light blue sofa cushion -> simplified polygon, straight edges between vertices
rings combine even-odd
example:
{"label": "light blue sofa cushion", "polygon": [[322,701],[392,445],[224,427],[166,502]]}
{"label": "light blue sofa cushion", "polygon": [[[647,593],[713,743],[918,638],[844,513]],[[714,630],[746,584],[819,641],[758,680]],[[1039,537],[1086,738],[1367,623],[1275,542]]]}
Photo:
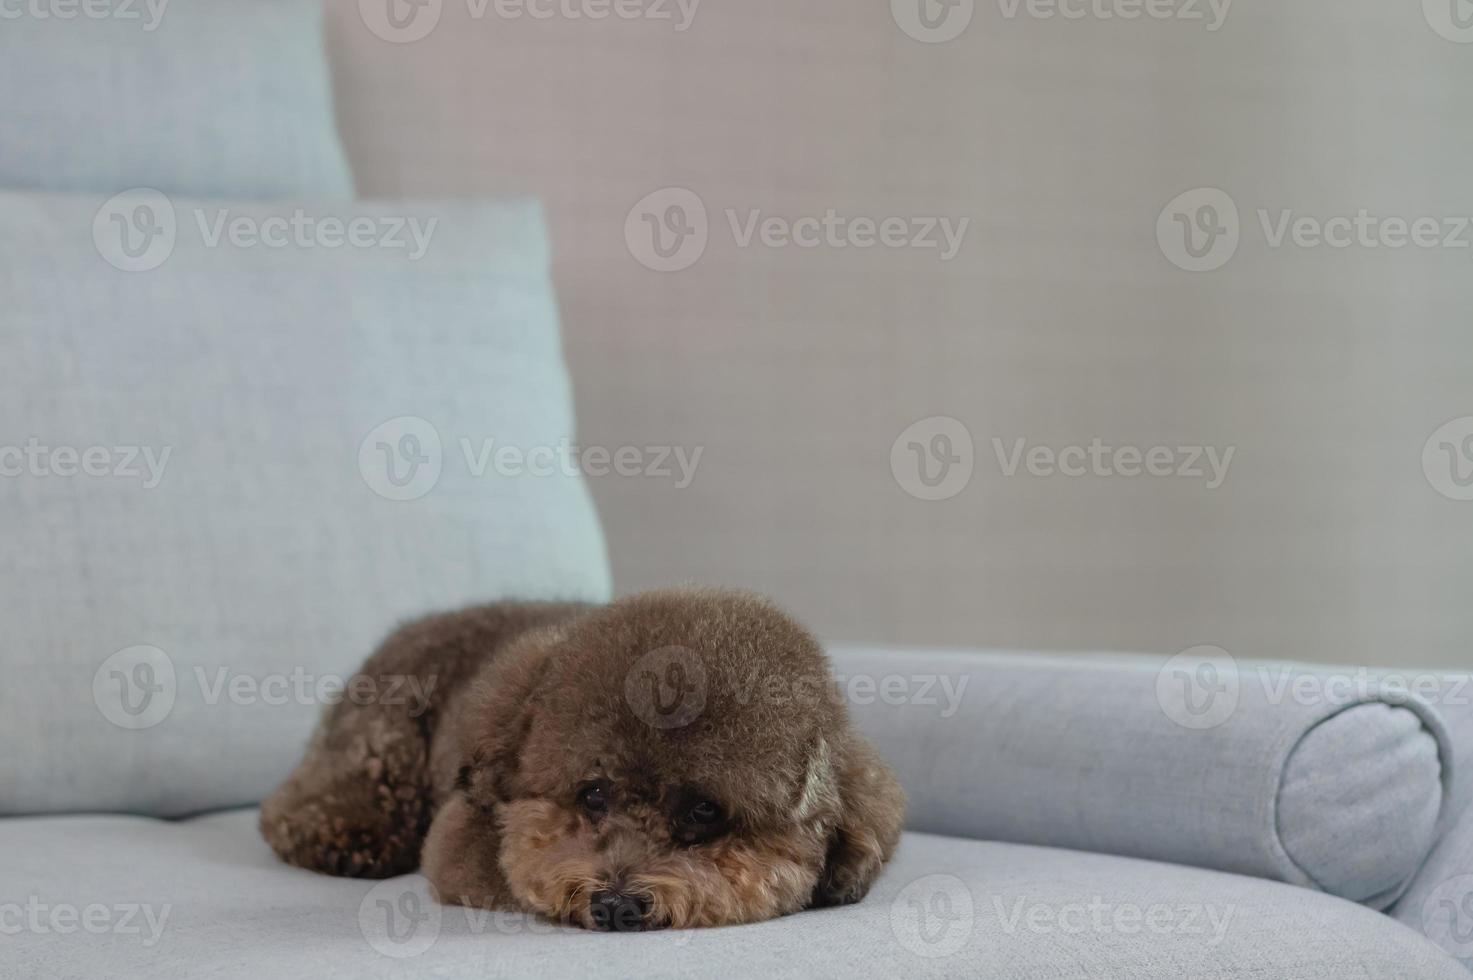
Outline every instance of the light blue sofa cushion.
{"label": "light blue sofa cushion", "polygon": [[321,10],[314,0],[90,0],[67,3],[9,3],[0,10],[0,186],[60,191],[118,191],[140,185],[184,195],[265,198],[303,196],[352,197],[352,184],[335,128],[330,80],[322,47]]}
{"label": "light blue sofa cushion", "polygon": [[[367,978],[605,977],[806,980],[811,977],[1034,980],[1348,980],[1468,980],[1465,970],[1425,938],[1392,919],[1334,897],[1259,879],[1081,852],[908,834],[867,898],[858,904],[732,928],[623,934],[591,933],[513,914],[436,905],[419,875],[376,882],[328,877],[285,866],[260,841],[254,811],[235,811],[176,823],[126,817],[49,817],[0,820],[0,853],[7,855],[0,907],[44,903],[44,928],[7,937],[0,978],[69,977],[361,980]],[[93,906],[100,929],[62,934],[49,928],[50,909]],[[131,908],[130,931],[107,929]]]}
{"label": "light blue sofa cushion", "polygon": [[[1343,697],[1304,697],[1275,672],[1231,664],[1201,675],[1202,663],[1139,658],[912,652],[907,658],[884,650],[840,649],[831,652],[854,717],[896,768],[910,795],[912,829],[977,838],[1066,847],[1231,871],[1322,889],[1382,910],[1392,904],[1422,864],[1449,816],[1444,804],[1452,776],[1452,750],[1437,712],[1421,702],[1394,698],[1390,707],[1372,690]],[[1189,701],[1178,684],[1183,667],[1188,681],[1203,677],[1205,686]]]}
{"label": "light blue sofa cushion", "polygon": [[[108,810],[173,815],[261,800],[295,763],[318,714],[373,646],[400,619],[498,596],[605,599],[610,583],[603,540],[585,483],[576,469],[545,455],[569,443],[574,426],[540,210],[534,202],[269,205],[0,193],[0,554],[5,580],[0,607],[0,813]],[[412,688],[348,696],[412,699]]]}

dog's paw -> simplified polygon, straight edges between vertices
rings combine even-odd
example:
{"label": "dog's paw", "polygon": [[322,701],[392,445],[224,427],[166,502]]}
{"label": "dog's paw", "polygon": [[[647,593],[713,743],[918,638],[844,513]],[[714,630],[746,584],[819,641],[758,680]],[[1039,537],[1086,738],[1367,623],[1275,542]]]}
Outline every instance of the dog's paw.
{"label": "dog's paw", "polygon": [[344,799],[335,794],[310,800],[292,799],[293,793],[279,793],[261,807],[261,833],[282,860],[305,869],[352,878],[387,878],[413,871],[420,863],[420,842],[423,838],[424,803],[415,792],[403,800],[389,788],[379,784],[371,799],[362,799],[366,794],[348,792],[360,799]]}
{"label": "dog's paw", "polygon": [[[421,846],[432,815],[432,804],[427,787],[414,782],[394,784],[389,770],[378,757],[356,758],[351,763],[341,757],[310,757],[262,806],[259,823],[262,835],[281,858],[290,864],[327,874],[349,877],[383,878],[411,872],[418,866]],[[398,770],[416,776],[412,768]]]}
{"label": "dog's paw", "polygon": [[814,908],[823,908],[840,906],[857,903],[867,895],[874,876],[868,873],[860,874],[852,873],[845,869],[830,867],[820,878],[815,887],[807,907]]}

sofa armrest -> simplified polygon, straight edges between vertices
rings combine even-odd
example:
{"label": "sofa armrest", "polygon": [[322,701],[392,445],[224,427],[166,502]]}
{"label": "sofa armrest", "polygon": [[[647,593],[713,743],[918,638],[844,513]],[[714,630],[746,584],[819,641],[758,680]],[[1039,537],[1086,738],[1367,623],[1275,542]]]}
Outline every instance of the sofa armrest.
{"label": "sofa armrest", "polygon": [[[1473,674],[1444,675],[1437,706],[1443,717],[1460,764],[1455,775],[1453,797],[1453,810],[1459,814],[1473,807]],[[1468,869],[1473,872],[1473,864]]]}
{"label": "sofa armrest", "polygon": [[1473,674],[1445,677],[1440,705],[1459,763],[1452,809],[1461,816],[1442,839],[1393,911],[1397,919],[1425,934],[1473,971]]}
{"label": "sofa armrest", "polygon": [[1208,647],[1171,658],[924,652],[845,648],[830,653],[854,721],[893,764],[911,799],[911,829],[970,837],[1095,851],[1243,873],[1313,887],[1384,910],[1402,894],[1451,820],[1452,750],[1439,712],[1425,700],[1375,684],[1327,683],[1327,671],[1239,663]]}
{"label": "sofa armrest", "polygon": [[1469,807],[1439,844],[1394,911],[1397,919],[1422,932],[1473,971],[1473,807]]}

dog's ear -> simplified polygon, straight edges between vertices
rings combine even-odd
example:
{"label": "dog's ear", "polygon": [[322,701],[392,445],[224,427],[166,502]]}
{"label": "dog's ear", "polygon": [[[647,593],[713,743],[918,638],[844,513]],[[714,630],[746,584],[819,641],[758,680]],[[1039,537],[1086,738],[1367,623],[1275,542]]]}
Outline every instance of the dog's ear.
{"label": "dog's ear", "polygon": [[893,774],[869,744],[856,735],[850,737],[835,761],[839,807],[838,819],[831,831],[824,865],[810,902],[810,908],[849,904],[862,899],[893,852],[898,841],[905,814],[905,796]]}
{"label": "dog's ear", "polygon": [[530,632],[499,656],[503,659],[491,676],[478,683],[466,711],[469,728],[462,745],[462,764],[456,777],[456,788],[473,804],[485,810],[514,797],[522,749],[547,687],[551,650],[564,633],[562,627],[547,627]]}
{"label": "dog's ear", "polygon": [[495,821],[487,819],[468,798],[452,797],[437,812],[427,835],[421,855],[421,870],[433,887],[433,893],[439,901],[496,910],[515,908],[515,901],[506,885],[499,863],[500,835]]}

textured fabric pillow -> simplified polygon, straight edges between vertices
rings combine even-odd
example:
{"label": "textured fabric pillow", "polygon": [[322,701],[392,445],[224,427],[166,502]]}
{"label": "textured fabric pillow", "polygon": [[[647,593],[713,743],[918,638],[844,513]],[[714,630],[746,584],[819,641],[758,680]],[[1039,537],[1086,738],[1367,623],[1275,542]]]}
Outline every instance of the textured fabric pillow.
{"label": "textured fabric pillow", "polygon": [[1299,671],[1197,660],[1163,663],[1145,658],[1068,659],[1021,655],[839,650],[833,655],[856,720],[895,767],[911,798],[910,828],[960,836],[1073,848],[1232,871],[1313,887],[1378,908],[1389,907],[1417,872],[1448,822],[1453,753],[1437,711],[1420,702],[1370,690],[1350,693],[1315,683],[1295,687]]}
{"label": "textured fabric pillow", "polygon": [[303,196],[352,197],[352,184],[335,129],[330,81],[322,46],[321,9],[311,0],[128,0],[92,0],[74,4],[14,3],[0,6],[0,153],[0,186],[59,191],[117,191],[136,186],[154,187],[169,193],[252,198]]}
{"label": "textured fabric pillow", "polygon": [[[0,194],[0,534],[4,559],[0,606],[0,813],[106,809],[170,815],[258,801],[294,764],[318,712],[386,630],[405,617],[497,596],[605,599],[610,588],[601,531],[577,468],[542,463],[541,447],[562,448],[574,430],[540,212],[533,202],[259,207],[179,200]],[[410,689],[348,695],[413,698]]]}

